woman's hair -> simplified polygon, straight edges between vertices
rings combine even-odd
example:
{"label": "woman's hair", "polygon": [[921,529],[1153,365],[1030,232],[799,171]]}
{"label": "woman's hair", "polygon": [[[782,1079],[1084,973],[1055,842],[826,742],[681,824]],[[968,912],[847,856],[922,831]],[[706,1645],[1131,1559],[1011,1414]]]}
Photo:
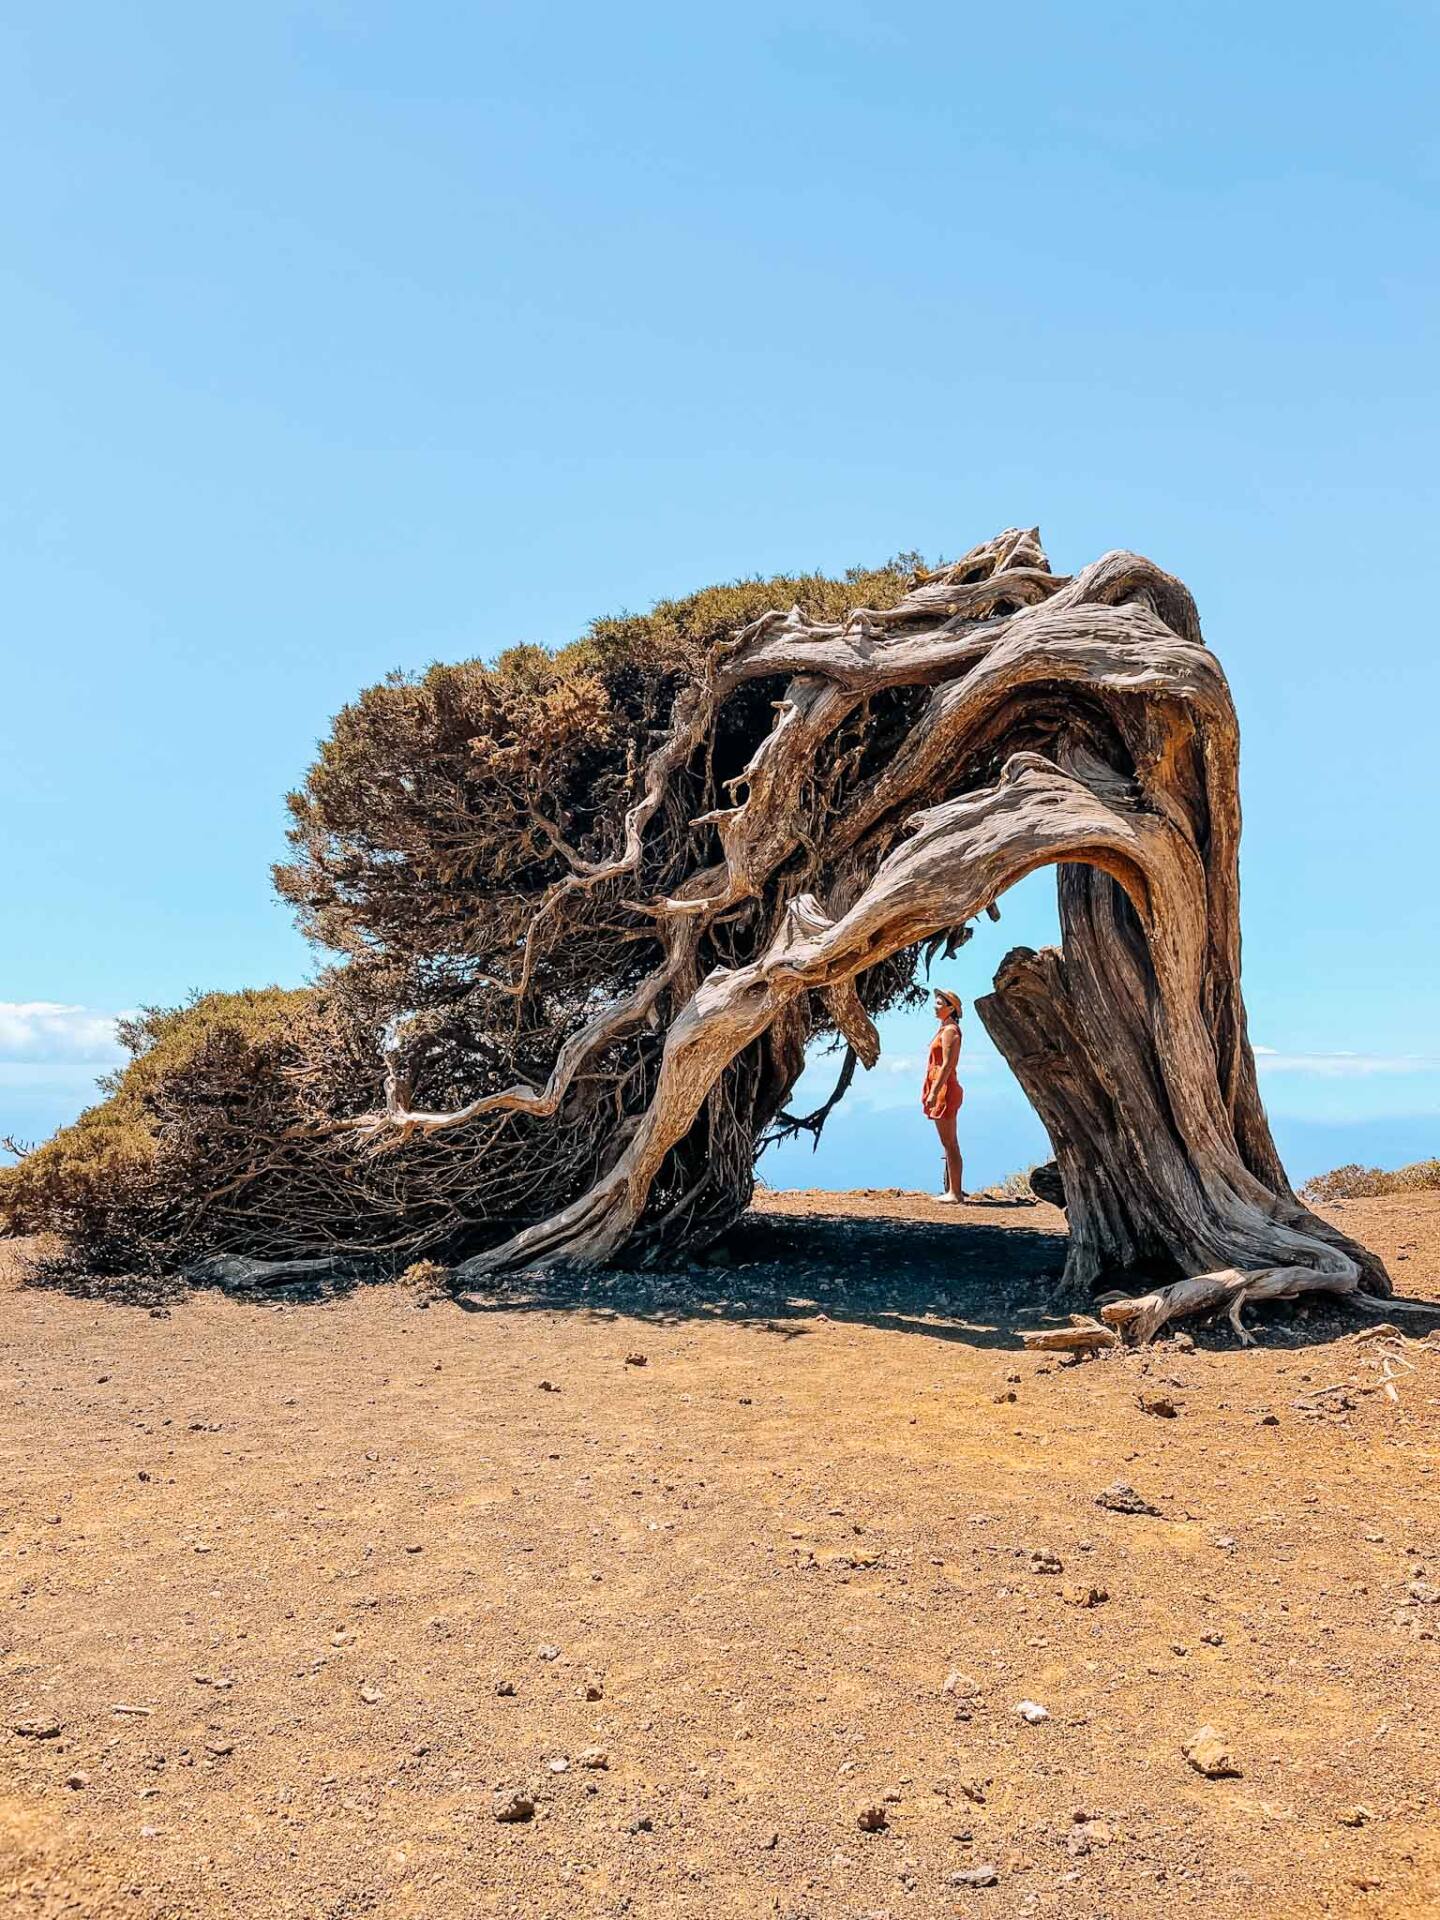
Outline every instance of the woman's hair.
{"label": "woman's hair", "polygon": [[945,989],[935,989],[935,996],[942,1004],[944,1010],[958,1020],[963,1013],[963,1004],[958,996]]}

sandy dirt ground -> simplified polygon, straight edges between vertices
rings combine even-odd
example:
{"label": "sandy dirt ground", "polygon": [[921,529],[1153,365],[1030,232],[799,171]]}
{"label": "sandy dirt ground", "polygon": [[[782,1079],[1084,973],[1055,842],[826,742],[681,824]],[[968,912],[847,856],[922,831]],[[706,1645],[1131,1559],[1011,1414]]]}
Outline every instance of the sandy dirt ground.
{"label": "sandy dirt ground", "polygon": [[[1440,1903],[1440,1338],[1356,1339],[1366,1319],[1327,1307],[1260,1317],[1261,1347],[1243,1352],[1227,1327],[1078,1365],[1018,1349],[1063,1253],[1063,1218],[1048,1209],[944,1209],[912,1195],[770,1194],[702,1269],[464,1310],[395,1285],[279,1302],[205,1294],[124,1306],[21,1285],[20,1249],[0,1257],[0,1911],[8,1920],[559,1916],[1296,1915],[1437,1915]],[[1336,1216],[1385,1255],[1403,1292],[1440,1299],[1440,1194],[1348,1203]],[[1211,1780],[1181,1750],[1208,1722],[1240,1772]],[[1096,1505],[1115,1481],[1130,1482],[1155,1514]],[[1382,1352],[1404,1347],[1395,1400],[1382,1391]]]}

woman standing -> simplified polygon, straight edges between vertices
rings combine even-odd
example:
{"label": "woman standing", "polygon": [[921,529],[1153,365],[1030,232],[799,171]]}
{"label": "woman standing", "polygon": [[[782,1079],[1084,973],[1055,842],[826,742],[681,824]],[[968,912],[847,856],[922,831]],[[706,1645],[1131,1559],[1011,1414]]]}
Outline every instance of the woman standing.
{"label": "woman standing", "polygon": [[945,1177],[941,1203],[954,1204],[964,1201],[963,1162],[958,1143],[957,1124],[964,1093],[956,1076],[962,1041],[960,1023],[963,1007],[958,997],[939,989],[934,996],[935,1011],[941,1025],[931,1045],[922,1095],[922,1110],[936,1125],[944,1152]]}

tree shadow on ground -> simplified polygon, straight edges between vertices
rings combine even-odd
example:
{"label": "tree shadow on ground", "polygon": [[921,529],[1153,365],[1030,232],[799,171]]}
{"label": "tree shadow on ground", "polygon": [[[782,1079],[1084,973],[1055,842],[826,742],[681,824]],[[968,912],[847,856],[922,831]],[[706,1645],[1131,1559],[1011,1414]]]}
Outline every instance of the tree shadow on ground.
{"label": "tree shadow on ground", "polygon": [[[805,1213],[750,1212],[698,1259],[669,1269],[577,1271],[562,1267],[488,1283],[455,1303],[444,1291],[416,1290],[416,1304],[473,1315],[520,1311],[599,1311],[642,1322],[720,1319],[751,1325],[786,1340],[804,1337],[818,1317],[979,1348],[1020,1350],[1020,1333],[1063,1323],[1081,1305],[1061,1285],[1067,1238],[1056,1226],[979,1225],[969,1220],[928,1221],[882,1214],[860,1215],[838,1209]],[[146,1308],[164,1317],[196,1289],[180,1277],[97,1276],[59,1259],[30,1262],[23,1284],[52,1288],[102,1303]],[[1299,1305],[1280,1302],[1246,1316],[1261,1341],[1312,1346],[1346,1336],[1374,1319],[1319,1296]],[[371,1284],[393,1283],[390,1276],[358,1264],[317,1279],[221,1291],[246,1304],[319,1305]],[[1233,1349],[1240,1343],[1223,1315],[1173,1328],[1207,1349]],[[1130,1287],[1142,1291],[1147,1282],[1132,1275]],[[1007,1216],[1019,1209],[995,1202]]]}
{"label": "tree shadow on ground", "polygon": [[785,1338],[799,1338],[817,1316],[980,1347],[1019,1347],[1015,1321],[1032,1328],[1063,1311],[1058,1299],[1065,1249],[1063,1233],[818,1213],[801,1216],[749,1213],[697,1262],[675,1270],[531,1274],[469,1296],[462,1304],[468,1312],[589,1306],[643,1319],[718,1318],[765,1326]]}
{"label": "tree shadow on ground", "polygon": [[[597,1309],[642,1321],[673,1322],[689,1318],[738,1321],[771,1331],[783,1339],[802,1338],[818,1317],[974,1347],[1019,1350],[1021,1332],[1062,1324],[1081,1305],[1062,1286],[1067,1236],[1060,1230],[834,1213],[749,1213],[697,1262],[675,1271],[528,1274],[469,1295],[459,1305],[469,1314],[524,1310]],[[1249,1314],[1249,1324],[1262,1341],[1316,1346],[1348,1335],[1374,1319],[1318,1297],[1297,1307],[1285,1302]],[[1234,1349],[1241,1344],[1223,1314],[1168,1329],[1210,1349]],[[1131,1277],[1136,1291],[1147,1282]]]}

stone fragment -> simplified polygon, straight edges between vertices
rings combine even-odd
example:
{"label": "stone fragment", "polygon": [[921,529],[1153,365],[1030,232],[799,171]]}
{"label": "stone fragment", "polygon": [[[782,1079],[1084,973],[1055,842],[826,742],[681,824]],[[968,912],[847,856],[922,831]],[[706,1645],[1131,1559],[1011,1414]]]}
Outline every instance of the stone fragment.
{"label": "stone fragment", "polygon": [[997,1885],[999,1876],[998,1870],[992,1865],[981,1865],[973,1868],[956,1870],[949,1875],[949,1884],[958,1887],[983,1888]]}
{"label": "stone fragment", "polygon": [[1141,1411],[1156,1417],[1171,1419],[1177,1417],[1178,1410],[1172,1398],[1166,1394],[1154,1391],[1141,1391],[1138,1397],[1138,1403]]}
{"label": "stone fragment", "polygon": [[1126,1482],[1117,1480],[1103,1490],[1096,1498],[1096,1504],[1113,1512],[1135,1515],[1156,1515],[1158,1510],[1140,1495],[1134,1487]]}
{"label": "stone fragment", "polygon": [[1085,1608],[1092,1608],[1104,1603],[1108,1598],[1108,1589],[1091,1582],[1067,1582],[1061,1589],[1061,1599],[1065,1604]]}
{"label": "stone fragment", "polygon": [[1193,1769],[1207,1778],[1239,1777],[1242,1771],[1233,1758],[1222,1736],[1213,1726],[1207,1724],[1198,1729],[1182,1746],[1182,1754]]}

